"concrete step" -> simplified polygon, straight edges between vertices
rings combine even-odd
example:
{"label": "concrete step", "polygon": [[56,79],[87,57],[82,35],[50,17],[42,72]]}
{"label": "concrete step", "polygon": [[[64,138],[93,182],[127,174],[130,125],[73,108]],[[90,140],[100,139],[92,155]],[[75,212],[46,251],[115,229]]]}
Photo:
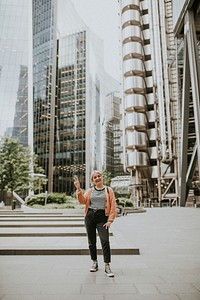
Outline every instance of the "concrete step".
{"label": "concrete step", "polygon": [[[0,255],[89,255],[89,251],[87,248],[81,249],[66,249],[68,248],[62,249],[20,249],[14,248],[16,249],[0,249]],[[112,249],[112,255],[139,255],[139,249],[137,248],[130,248],[132,249],[124,248],[118,248],[116,249]],[[102,255],[102,251],[103,250],[99,249],[97,251],[98,255]]]}
{"label": "concrete step", "polygon": [[[0,213],[0,255],[89,255],[87,237],[85,228],[83,211],[80,213],[75,212],[71,213],[68,211],[64,213],[56,212],[45,213],[41,212],[28,213],[30,212],[18,212]],[[110,231],[110,238],[112,254],[123,255],[139,254],[139,249],[134,247],[127,242],[129,241],[124,241],[122,236],[119,238],[118,233],[114,234]],[[99,237],[97,240],[98,254],[102,253]]]}
{"label": "concrete step", "polygon": [[67,221],[75,221],[79,222],[80,221],[84,221],[84,219],[83,217],[71,218],[73,217],[69,218],[64,216],[56,217],[39,217],[41,218],[27,217],[29,218],[25,217],[25,218],[17,216],[19,217],[18,218],[14,217],[0,217],[0,222],[27,222],[34,221],[39,222],[37,221],[48,222]]}
{"label": "concrete step", "polygon": [[8,214],[0,214],[0,219],[9,218],[17,219],[20,218],[26,219],[31,218],[54,218],[58,217],[56,218],[64,217],[69,219],[78,218],[84,218],[84,216],[82,215],[73,215],[63,214],[57,213],[59,214],[16,214],[12,215]]}
{"label": "concrete step", "polygon": [[55,216],[59,216],[76,217],[74,216],[80,217],[84,215],[79,213],[74,213],[70,214],[62,212],[54,213],[56,212],[38,212],[32,213],[34,212],[29,212],[13,211],[8,212],[2,211],[0,211],[0,217],[2,216],[9,217],[7,216],[24,217],[29,217],[33,216],[35,217],[39,216],[39,217],[43,216],[46,217],[50,216],[50,217]]}
{"label": "concrete step", "polygon": [[48,215],[52,216],[55,215],[55,216],[59,215],[78,216],[84,216],[84,210],[82,209],[62,209],[64,210],[59,209],[55,209],[37,210],[31,209],[26,211],[20,210],[1,210],[0,208],[0,216],[3,215],[11,215],[9,216],[17,215],[28,216],[35,215],[33,216],[41,215],[48,216]]}
{"label": "concrete step", "polygon": [[[0,225],[0,237],[60,237],[67,236],[71,237],[80,236],[86,236],[86,229],[83,227],[13,227],[3,227],[2,229]],[[114,235],[113,234],[110,229],[110,236]]]}
{"label": "concrete step", "polygon": [[27,223],[21,222],[16,222],[13,224],[8,223],[10,222],[1,222],[0,227],[5,228],[10,228],[27,227],[61,227],[83,227],[85,226],[84,223],[68,223],[64,222],[54,223],[47,223],[49,224],[39,221],[41,222],[33,222]]}
{"label": "concrete step", "polygon": [[0,215],[3,214],[13,214],[11,215],[21,213],[23,212],[20,210],[9,210],[0,208]]}
{"label": "concrete step", "polygon": [[[63,233],[65,232],[57,233],[59,232],[51,233],[45,233],[39,232],[41,233],[0,233],[0,237],[74,237],[87,236],[86,232],[69,232]],[[114,235],[112,234],[114,233],[109,233],[110,236]],[[98,236],[98,233],[97,234]]]}
{"label": "concrete step", "polygon": [[[1,237],[0,251],[0,255],[84,255],[89,254],[86,237],[81,236],[81,237],[45,237],[11,237],[13,238],[5,237]],[[119,246],[119,239],[113,236],[110,238],[111,248],[112,254],[119,255],[124,255],[139,254],[139,249],[137,248],[130,247],[127,242],[125,244],[123,241],[121,246]],[[97,242],[98,253],[102,253],[100,240],[98,237]]]}
{"label": "concrete step", "polygon": [[[74,237],[87,236],[85,228],[81,227],[76,227],[70,228],[72,227],[67,227],[65,228],[13,228],[0,228],[0,237]],[[113,234],[110,230],[109,235],[113,237]]]}
{"label": "concrete step", "polygon": [[32,232],[28,233],[18,233],[14,232],[16,233],[0,233],[0,237],[76,237],[85,236],[87,235],[86,232],[65,232],[57,233],[59,232],[51,233],[52,232],[45,233],[41,232],[35,233]]}

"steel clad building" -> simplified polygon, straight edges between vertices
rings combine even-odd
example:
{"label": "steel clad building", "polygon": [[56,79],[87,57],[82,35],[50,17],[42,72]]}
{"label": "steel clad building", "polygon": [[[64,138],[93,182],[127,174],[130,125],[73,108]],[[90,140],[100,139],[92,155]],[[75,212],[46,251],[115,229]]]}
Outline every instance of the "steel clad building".
{"label": "steel clad building", "polygon": [[157,1],[123,0],[119,1],[121,18],[121,46],[123,81],[122,104],[121,109],[122,117],[123,139],[122,143],[124,151],[122,156],[124,167],[131,175],[132,200],[136,204],[150,200],[162,204],[166,200],[171,204],[184,206],[189,194],[189,190],[196,189],[193,182],[199,183],[199,159],[200,155],[199,134],[199,45],[198,41],[199,35],[199,1],[173,1],[165,0]]}

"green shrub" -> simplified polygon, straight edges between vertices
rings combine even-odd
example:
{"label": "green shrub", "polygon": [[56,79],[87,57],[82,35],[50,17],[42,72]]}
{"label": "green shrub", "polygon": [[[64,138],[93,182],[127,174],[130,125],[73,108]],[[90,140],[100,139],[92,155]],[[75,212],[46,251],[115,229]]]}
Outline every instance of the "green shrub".
{"label": "green shrub", "polygon": [[40,193],[42,194],[35,195],[31,195],[25,198],[25,204],[29,206],[38,205],[45,205],[46,202],[46,204],[53,203],[62,204],[67,202],[67,198],[65,194],[55,193],[50,193],[46,195],[45,193]]}
{"label": "green shrub", "polygon": [[133,207],[133,205],[132,201],[126,198],[119,198],[115,200],[117,201],[116,202],[118,206],[127,207]]}
{"label": "green shrub", "polygon": [[132,201],[128,200],[126,200],[125,205],[125,207],[133,207],[133,205]]}
{"label": "green shrub", "polygon": [[61,204],[66,202],[67,200],[66,194],[62,193],[63,194],[59,193],[51,193],[47,194],[47,202],[45,203],[56,203]]}
{"label": "green shrub", "polygon": [[47,195],[43,194],[38,194],[40,195],[31,195],[27,197],[26,196],[25,203],[26,205],[31,206],[35,204],[40,205],[44,205],[45,197]]}

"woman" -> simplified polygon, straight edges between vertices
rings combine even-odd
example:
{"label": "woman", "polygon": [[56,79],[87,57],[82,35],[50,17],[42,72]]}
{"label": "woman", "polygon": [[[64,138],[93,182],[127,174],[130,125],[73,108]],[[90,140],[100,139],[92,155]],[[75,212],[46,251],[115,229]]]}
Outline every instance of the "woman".
{"label": "woman", "polygon": [[109,229],[117,214],[116,209],[116,203],[114,193],[112,189],[103,185],[103,180],[101,172],[95,170],[91,175],[91,181],[94,186],[88,189],[84,194],[81,189],[79,180],[76,177],[74,180],[74,184],[77,190],[77,198],[80,204],[85,204],[85,224],[88,237],[88,241],[91,259],[94,261],[90,270],[92,272],[96,272],[98,269],[97,253],[96,238],[96,229],[99,235],[102,247],[104,260],[105,264],[105,274],[109,277],[114,277],[114,275],[110,268],[111,256],[110,246],[109,239]]}

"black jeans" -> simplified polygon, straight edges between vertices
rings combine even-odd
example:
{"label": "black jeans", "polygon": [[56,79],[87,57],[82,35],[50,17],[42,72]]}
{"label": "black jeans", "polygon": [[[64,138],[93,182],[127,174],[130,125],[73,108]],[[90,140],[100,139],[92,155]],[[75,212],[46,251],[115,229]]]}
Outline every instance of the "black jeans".
{"label": "black jeans", "polygon": [[106,216],[105,215],[105,210],[98,210],[95,212],[90,209],[89,209],[85,217],[85,224],[88,237],[88,241],[91,259],[96,261],[97,257],[97,248],[96,244],[97,240],[96,235],[96,231],[97,229],[99,235],[103,252],[104,262],[106,263],[110,263],[111,259],[111,255],[109,239],[109,230],[102,226],[107,222],[108,217]]}

